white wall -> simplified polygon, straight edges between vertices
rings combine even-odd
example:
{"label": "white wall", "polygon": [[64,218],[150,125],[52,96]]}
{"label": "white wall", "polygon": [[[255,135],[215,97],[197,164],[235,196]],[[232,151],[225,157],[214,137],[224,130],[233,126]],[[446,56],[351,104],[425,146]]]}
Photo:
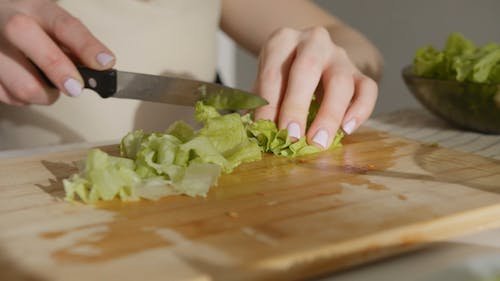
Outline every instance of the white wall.
{"label": "white wall", "polygon": [[[384,78],[380,86],[380,96],[375,110],[375,114],[391,111],[405,107],[419,106],[407,90],[401,78],[400,72],[403,67],[411,63],[415,49],[423,45],[433,44],[441,48],[448,34],[453,31],[458,31],[480,44],[493,41],[500,42],[500,0],[424,0],[418,1],[396,0],[318,0],[316,2],[343,20],[361,31],[374,42],[381,51],[385,60]],[[256,64],[255,58],[239,48],[236,53],[235,72],[236,86],[250,90],[255,76]]]}

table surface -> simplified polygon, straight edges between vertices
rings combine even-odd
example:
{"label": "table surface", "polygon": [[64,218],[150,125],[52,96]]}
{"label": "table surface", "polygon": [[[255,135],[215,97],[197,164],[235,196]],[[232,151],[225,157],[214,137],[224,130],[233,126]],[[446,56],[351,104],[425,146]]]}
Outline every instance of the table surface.
{"label": "table surface", "polygon": [[[498,265],[500,269],[500,228],[433,244],[423,249],[358,267],[318,279],[322,281],[330,281],[334,280],[343,281],[372,280],[427,280],[425,277],[450,266],[463,264],[469,261],[483,257],[492,257],[498,260]],[[475,154],[494,159],[500,160],[500,135],[487,135],[459,130],[450,126],[421,109],[407,109],[381,115],[371,119],[364,125],[396,135],[426,143],[439,145],[444,147]],[[107,143],[80,143],[54,146],[25,150],[0,151],[0,158],[8,158],[81,148],[88,148],[93,146],[111,144]]]}

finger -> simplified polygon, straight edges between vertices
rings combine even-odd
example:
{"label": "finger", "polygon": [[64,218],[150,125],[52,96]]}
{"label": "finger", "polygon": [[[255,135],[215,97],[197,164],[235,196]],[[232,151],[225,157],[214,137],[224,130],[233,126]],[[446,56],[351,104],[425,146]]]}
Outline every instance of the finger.
{"label": "finger", "polygon": [[12,103],[13,105],[13,101],[9,94],[7,93],[3,87],[3,86],[0,85],[0,102],[11,105]]}
{"label": "finger", "polygon": [[9,94],[1,84],[0,85],[0,102],[10,105],[17,106],[22,106],[28,104],[17,100],[10,95]]}
{"label": "finger", "polygon": [[353,101],[346,113],[344,117],[342,126],[343,130],[346,134],[351,134],[363,123],[367,120],[373,111],[377,99],[378,91],[378,87],[377,83],[368,77],[363,75],[355,78],[355,92]]}
{"label": "finger", "polygon": [[53,89],[50,89],[42,82],[32,64],[28,62],[24,55],[5,42],[2,41],[3,49],[0,53],[0,83],[4,86],[4,90],[11,98],[11,102],[27,104],[31,103],[45,105],[51,104],[57,100],[58,94],[57,90]]}
{"label": "finger", "polygon": [[[311,38],[310,40],[306,40],[297,47],[297,53],[291,67],[286,91],[281,106],[278,123],[280,128],[287,128],[291,137],[297,139],[304,135],[309,107],[314,93],[320,81],[325,64],[330,61],[331,51],[331,43],[323,40],[323,38]],[[319,34],[315,36],[323,36]]]}
{"label": "finger", "polygon": [[71,96],[77,96],[81,94],[83,87],[83,80],[73,64],[56,44],[32,18],[22,14],[14,14],[8,21],[4,29],[5,36],[10,43],[16,47],[35,63],[60,90]]}
{"label": "finger", "polygon": [[76,18],[63,9],[54,4],[52,8],[47,5],[47,7],[43,9],[42,14],[43,16],[40,22],[43,28],[54,38],[63,45],[68,48],[70,52],[76,56],[82,63],[89,67],[96,69],[103,69],[110,68],[115,62],[114,56],[108,48],[92,35],[90,31]]}
{"label": "finger", "polygon": [[318,146],[319,148],[326,149],[331,145],[333,138],[336,134],[345,113],[350,103],[354,93],[354,79],[351,73],[339,70],[333,70],[336,66],[332,66],[330,70],[325,72],[322,82],[325,90],[323,95],[323,99],[318,112],[307,133],[308,143]]}
{"label": "finger", "polygon": [[294,56],[298,38],[298,32],[291,29],[282,29],[275,33],[261,52],[259,60],[259,69],[254,88],[255,92],[268,101],[268,105],[262,106],[255,110],[255,119],[263,119],[277,121],[281,99],[285,91],[287,82],[289,69]]}

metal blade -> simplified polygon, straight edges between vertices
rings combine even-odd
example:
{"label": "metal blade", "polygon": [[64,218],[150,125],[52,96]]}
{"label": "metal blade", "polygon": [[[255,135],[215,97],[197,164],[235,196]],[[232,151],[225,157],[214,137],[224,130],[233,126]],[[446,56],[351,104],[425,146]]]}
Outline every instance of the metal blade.
{"label": "metal blade", "polygon": [[196,102],[200,100],[209,105],[213,106],[217,109],[222,110],[231,110],[252,109],[268,104],[266,100],[256,95],[240,90],[231,88],[216,84],[187,79],[164,76],[159,76],[118,71],[117,74],[117,92],[112,96],[118,98],[136,99],[141,100],[188,106],[194,106]]}

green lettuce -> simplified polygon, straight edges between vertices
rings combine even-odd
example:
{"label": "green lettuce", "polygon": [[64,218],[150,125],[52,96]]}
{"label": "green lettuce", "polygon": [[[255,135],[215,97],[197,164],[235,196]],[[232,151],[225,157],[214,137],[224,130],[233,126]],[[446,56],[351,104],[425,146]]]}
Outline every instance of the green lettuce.
{"label": "green lettuce", "polygon": [[[236,113],[222,115],[212,107],[199,102],[195,108],[195,118],[204,125],[197,131],[183,121],[174,122],[164,133],[149,133],[139,130],[128,133],[120,142],[120,157],[111,156],[98,149],[92,149],[87,156],[81,172],[63,181],[67,201],[73,201],[78,198],[83,202],[91,204],[101,200],[112,200],[116,198],[125,201],[137,200],[141,198],[154,200],[167,195],[185,194],[191,196],[206,196],[210,187],[216,185],[220,173],[230,173],[242,163],[260,160],[263,152],[288,157],[294,157],[319,152],[319,148],[307,144],[305,136],[293,143],[285,130],[278,130],[274,122],[267,120],[252,121],[249,113],[242,116]],[[338,133],[331,147],[338,147],[343,134]],[[311,106],[310,114],[316,115],[318,106]]]}
{"label": "green lettuce", "polygon": [[92,149],[87,155],[84,169],[82,173],[73,175],[70,179],[62,180],[66,194],[66,199],[72,201],[75,197],[79,197],[84,203],[93,203],[100,199],[105,200],[111,200],[117,197],[124,201],[137,200],[138,198],[135,192],[135,186],[142,181],[134,170],[135,166],[133,160],[125,158],[111,156],[104,152],[98,149]]}
{"label": "green lettuce", "polygon": [[438,50],[432,46],[425,46],[417,50],[414,59],[413,68],[413,72],[417,75],[430,78],[480,83],[500,83],[500,45],[495,43],[489,43],[482,47],[477,47],[474,43],[458,33],[451,33],[448,38],[444,50]]}
{"label": "green lettuce", "polygon": [[[278,130],[278,129],[275,123],[269,120],[259,120],[250,124],[247,128],[247,132],[250,138],[257,142],[262,152],[289,157],[295,157],[319,152],[321,150],[315,146],[308,145],[304,136],[295,142],[291,142],[291,140],[286,129]],[[338,131],[330,148],[331,149],[336,148],[340,146],[340,142],[344,135],[341,131]]]}

